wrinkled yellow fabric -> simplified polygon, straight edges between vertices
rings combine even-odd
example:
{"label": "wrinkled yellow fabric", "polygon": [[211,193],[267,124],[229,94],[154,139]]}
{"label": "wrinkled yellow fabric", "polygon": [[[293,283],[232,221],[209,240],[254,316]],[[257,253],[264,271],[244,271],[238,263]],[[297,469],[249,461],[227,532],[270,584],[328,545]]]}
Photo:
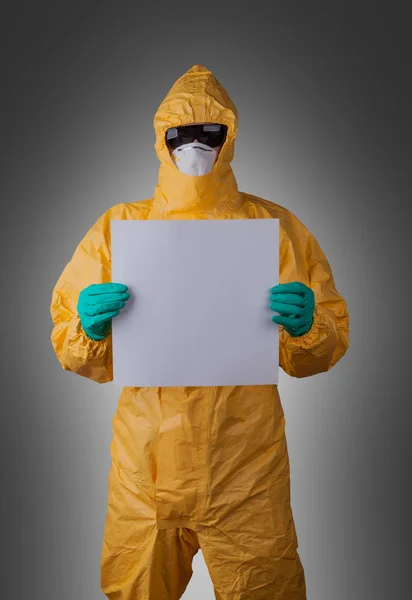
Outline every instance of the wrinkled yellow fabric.
{"label": "wrinkled yellow fabric", "polygon": [[[290,476],[284,414],[276,385],[231,387],[152,388],[124,387],[113,419],[112,460],[108,484],[108,506],[101,560],[101,588],[110,600],[171,600],[180,598],[190,580],[192,556],[201,548],[218,600],[305,600],[305,574],[297,550],[298,544],[290,502]],[[152,199],[115,205],[99,218],[80,243],[53,290],[51,313],[54,325],[51,341],[62,368],[101,383],[112,381],[112,335],[101,341],[90,340],[82,330],[76,308],[79,292],[91,283],[111,282],[110,219],[214,219],[279,218],[280,222],[280,283],[299,280],[314,289],[316,304],[313,327],[305,336],[294,338],[280,327],[280,365],[290,376],[302,378],[328,371],[343,356],[349,346],[347,305],[336,289],[329,263],[313,235],[290,211],[271,202],[239,191],[231,166],[237,129],[237,111],[226,92],[209,70],[197,64],[176,81],[155,115],[156,151],[160,161],[159,179]],[[175,167],[165,144],[164,135],[167,128],[195,122],[219,122],[228,126],[227,139],[210,174],[199,177],[186,176]]]}

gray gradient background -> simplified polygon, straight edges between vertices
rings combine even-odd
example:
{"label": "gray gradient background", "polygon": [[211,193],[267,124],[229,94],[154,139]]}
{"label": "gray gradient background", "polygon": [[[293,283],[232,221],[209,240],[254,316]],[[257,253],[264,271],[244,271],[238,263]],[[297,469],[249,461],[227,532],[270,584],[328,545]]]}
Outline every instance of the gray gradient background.
{"label": "gray gradient background", "polygon": [[[2,596],[10,600],[96,600],[104,597],[100,589],[100,554],[106,509],[111,423],[119,392],[113,384],[99,385],[60,369],[49,340],[52,326],[49,311],[52,288],[86,230],[110,205],[152,197],[158,170],[152,123],[155,111],[174,81],[195,63],[207,65],[227,89],[239,111],[239,131],[233,165],[240,189],[284,205],[297,215],[317,237],[331,264],[338,289],[348,302],[351,319],[351,347],[344,359],[329,373],[298,381],[281,374],[280,390],[286,417],[291,469],[292,505],[298,534],[300,555],[306,572],[308,600],[383,600],[410,597],[410,464],[409,306],[411,113],[411,44],[405,2],[385,10],[374,3],[308,2],[297,4],[253,1],[242,7],[236,2],[166,3],[149,8],[136,2],[22,3],[1,13],[2,109],[1,113],[2,173],[2,267],[1,534]],[[184,599],[213,599],[213,588],[200,552]]]}

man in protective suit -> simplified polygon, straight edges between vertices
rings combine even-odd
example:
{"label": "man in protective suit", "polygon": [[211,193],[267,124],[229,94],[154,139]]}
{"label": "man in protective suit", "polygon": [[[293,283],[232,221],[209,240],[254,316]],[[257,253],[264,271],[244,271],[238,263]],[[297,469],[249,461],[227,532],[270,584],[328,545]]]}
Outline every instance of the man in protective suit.
{"label": "man in protective suit", "polygon": [[[306,600],[305,575],[297,550],[298,544],[290,502],[290,473],[283,412],[277,385],[257,386],[157,388],[126,387],[122,391],[113,420],[112,463],[108,480],[108,503],[101,562],[101,588],[110,600],[176,600],[182,597],[192,574],[192,559],[200,547],[213,583],[216,600]],[[111,322],[130,298],[125,284],[111,281],[110,219],[241,219],[274,218],[280,219],[280,284],[270,291],[262,290],[274,312],[273,321],[279,325],[279,362],[286,374],[301,378],[330,370],[349,348],[347,304],[338,293],[328,261],[313,235],[290,211],[271,202],[239,191],[231,166],[237,129],[237,111],[225,90],[208,69],[197,64],[176,81],[155,115],[156,151],[161,164],[153,199],[115,205],[99,218],[80,243],[54,288],[51,307],[53,323],[52,345],[63,368],[101,383],[112,381],[112,347]]]}

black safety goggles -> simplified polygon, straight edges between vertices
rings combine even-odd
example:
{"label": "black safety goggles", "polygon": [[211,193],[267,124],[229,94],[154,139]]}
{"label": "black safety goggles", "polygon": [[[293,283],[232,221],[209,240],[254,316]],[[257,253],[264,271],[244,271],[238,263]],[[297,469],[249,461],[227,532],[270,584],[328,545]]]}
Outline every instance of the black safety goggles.
{"label": "black safety goggles", "polygon": [[173,150],[184,144],[190,143],[196,140],[213,148],[220,146],[224,143],[227,133],[227,126],[221,124],[209,123],[204,124],[180,126],[181,127],[171,128],[166,131],[166,143],[169,148]]}

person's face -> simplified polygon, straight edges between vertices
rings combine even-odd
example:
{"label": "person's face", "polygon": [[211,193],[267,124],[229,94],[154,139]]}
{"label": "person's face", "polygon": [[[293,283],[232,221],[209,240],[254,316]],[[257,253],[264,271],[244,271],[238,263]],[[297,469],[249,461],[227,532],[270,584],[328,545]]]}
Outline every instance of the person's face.
{"label": "person's face", "polygon": [[[214,149],[217,153],[218,156],[220,152],[220,151],[222,147],[223,146],[219,146],[214,148]],[[201,123],[195,122],[197,123],[190,123],[186,125],[197,125],[204,124],[203,122]],[[170,147],[169,149],[168,147],[169,155],[172,156],[173,151]],[[199,140],[195,139],[194,142],[199,142]]]}

